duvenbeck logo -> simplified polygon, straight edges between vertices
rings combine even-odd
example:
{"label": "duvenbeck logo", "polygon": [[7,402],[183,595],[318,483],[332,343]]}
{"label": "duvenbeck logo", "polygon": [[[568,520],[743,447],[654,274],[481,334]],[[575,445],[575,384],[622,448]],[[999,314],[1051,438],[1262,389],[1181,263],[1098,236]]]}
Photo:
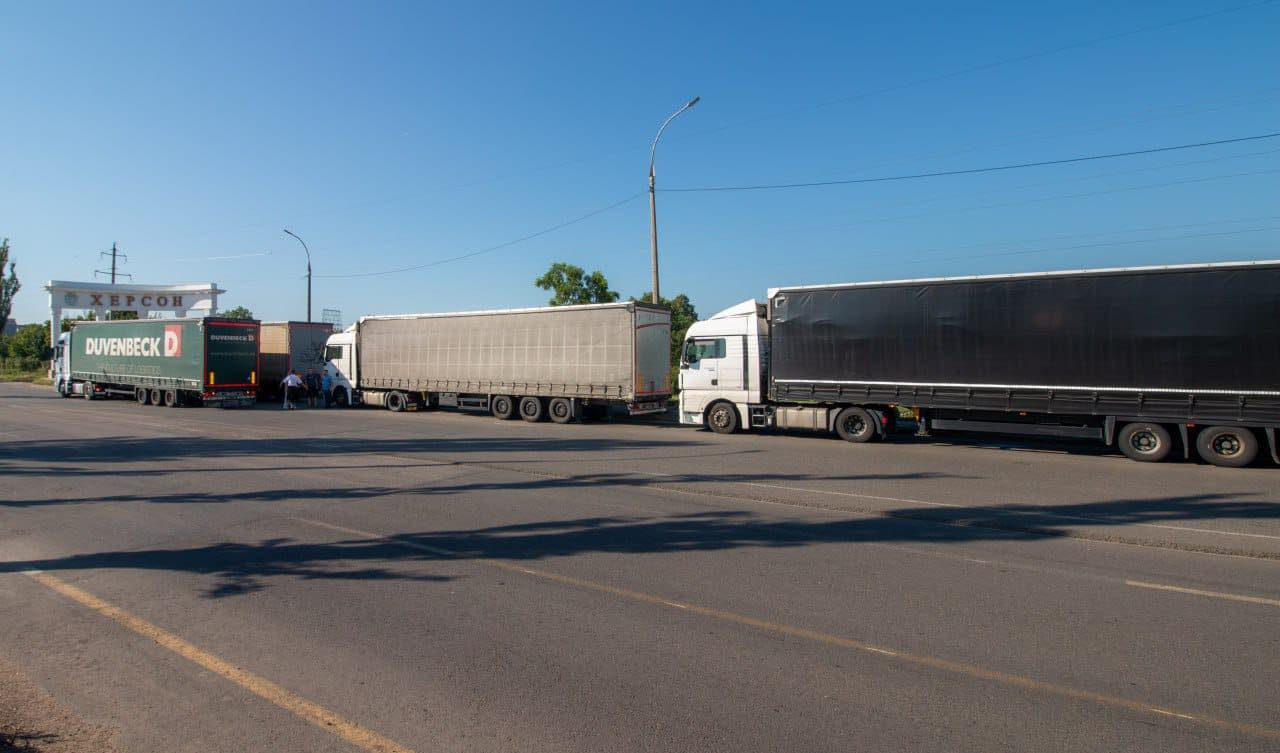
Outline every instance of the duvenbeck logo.
{"label": "duvenbeck logo", "polygon": [[164,337],[87,337],[84,342],[85,355],[124,357],[181,357],[182,325],[165,325]]}
{"label": "duvenbeck logo", "polygon": [[182,325],[166,325],[164,337],[164,357],[181,357]]}

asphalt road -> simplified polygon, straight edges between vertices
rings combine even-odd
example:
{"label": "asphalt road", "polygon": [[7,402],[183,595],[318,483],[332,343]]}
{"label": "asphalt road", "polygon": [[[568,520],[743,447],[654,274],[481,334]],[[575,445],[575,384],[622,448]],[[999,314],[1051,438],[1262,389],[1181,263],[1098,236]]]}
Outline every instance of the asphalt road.
{"label": "asphalt road", "polygon": [[60,400],[47,388],[0,384],[0,656],[88,724],[112,727],[122,751],[985,751],[1274,751],[1280,740],[1280,468],[1225,470],[1194,463],[1136,464],[1092,445],[905,438],[890,444],[854,446],[819,436],[716,435],[683,427],[625,422],[559,426],[444,412],[163,409],[116,401]]}

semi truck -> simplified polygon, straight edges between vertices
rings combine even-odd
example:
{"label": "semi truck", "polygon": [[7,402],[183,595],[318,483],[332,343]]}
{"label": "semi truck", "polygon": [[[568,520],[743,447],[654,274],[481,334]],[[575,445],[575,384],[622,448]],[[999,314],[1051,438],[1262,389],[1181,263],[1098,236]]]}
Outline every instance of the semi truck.
{"label": "semi truck", "polygon": [[679,420],[726,434],[743,429],[799,429],[831,432],[854,443],[889,439],[900,415],[913,417],[918,433],[971,431],[1083,438],[1115,446],[1130,459],[1152,462],[1195,454],[1212,465],[1247,466],[1263,453],[1279,464],[1276,433],[1280,425],[1280,260],[923,279],[773,288],[765,304],[746,301],[692,326],[687,333],[680,364]]}
{"label": "semi truck", "polygon": [[54,388],[64,397],[80,396],[90,400],[111,397],[129,397],[144,405],[176,407],[186,405],[234,406],[254,403],[259,379],[259,322],[205,316],[201,318],[103,321],[80,321],[60,337],[54,350],[52,377]]}
{"label": "semi truck", "polygon": [[260,326],[260,361],[259,392],[261,396],[274,398],[281,395],[281,382],[290,371],[296,370],[302,373],[310,369],[321,370],[325,364],[324,352],[327,340],[333,333],[333,325],[329,323],[293,321],[262,322]]}
{"label": "semi truck", "polygon": [[664,412],[670,395],[670,341],[671,315],[669,309],[637,302],[397,316],[365,316],[349,329],[328,338],[325,357],[333,382],[330,400],[339,405],[361,404],[385,407],[395,412],[434,407],[452,407],[489,412],[498,419],[550,420],[560,423],[601,416],[620,406],[633,415]]}

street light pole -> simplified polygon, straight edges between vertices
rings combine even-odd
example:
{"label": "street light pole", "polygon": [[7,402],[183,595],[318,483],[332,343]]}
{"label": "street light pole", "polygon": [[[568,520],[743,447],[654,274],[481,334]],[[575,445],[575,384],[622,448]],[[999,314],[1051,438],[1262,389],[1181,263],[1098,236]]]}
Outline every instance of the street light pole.
{"label": "street light pole", "polygon": [[650,226],[651,234],[652,303],[658,304],[660,300],[659,287],[658,243],[657,234],[655,181],[655,170],[654,166],[658,142],[667,126],[679,115],[697,104],[700,100],[700,96],[695,96],[667,118],[659,128],[652,143],[649,171]]}
{"label": "street light pole", "polygon": [[306,254],[307,262],[307,322],[311,322],[312,318],[311,313],[312,309],[311,305],[312,291],[312,270],[309,249],[303,240],[294,233],[287,229],[283,229],[283,232],[295,238],[301,244]]}

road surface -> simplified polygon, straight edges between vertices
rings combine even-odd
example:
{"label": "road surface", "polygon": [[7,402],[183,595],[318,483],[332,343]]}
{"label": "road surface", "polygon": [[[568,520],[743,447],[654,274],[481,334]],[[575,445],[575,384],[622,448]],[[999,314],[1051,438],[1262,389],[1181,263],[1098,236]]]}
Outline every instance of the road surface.
{"label": "road surface", "polygon": [[48,388],[0,384],[0,657],[87,725],[110,728],[121,751],[899,751],[1274,751],[1280,741],[1280,468],[1229,470],[1194,463],[1136,464],[1092,445],[934,439],[856,446],[820,436],[717,435],[689,428],[630,422],[559,426],[444,412],[163,409],[124,401],[59,400]]}

